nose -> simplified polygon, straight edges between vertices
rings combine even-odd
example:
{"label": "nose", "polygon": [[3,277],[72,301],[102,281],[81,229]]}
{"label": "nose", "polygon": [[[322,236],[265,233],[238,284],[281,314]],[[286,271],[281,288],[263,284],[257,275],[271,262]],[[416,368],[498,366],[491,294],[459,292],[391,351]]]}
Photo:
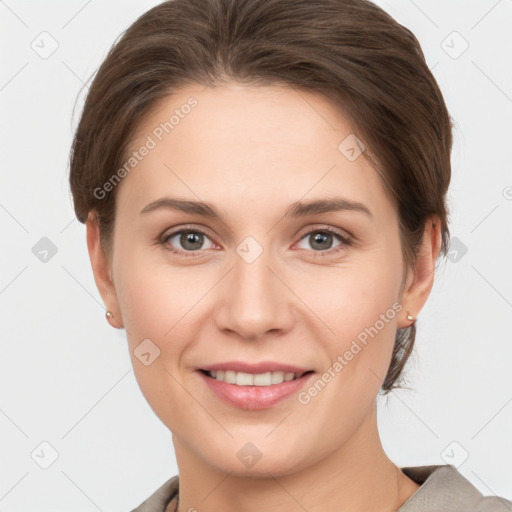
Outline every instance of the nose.
{"label": "nose", "polygon": [[296,320],[294,316],[296,296],[290,291],[286,278],[285,273],[268,251],[263,251],[255,260],[247,256],[254,247],[247,254],[241,250],[234,255],[233,262],[233,267],[225,277],[221,286],[221,297],[216,313],[216,323],[218,328],[225,332],[230,331],[235,333],[243,339],[255,341],[273,333],[273,335],[282,334],[290,330]]}

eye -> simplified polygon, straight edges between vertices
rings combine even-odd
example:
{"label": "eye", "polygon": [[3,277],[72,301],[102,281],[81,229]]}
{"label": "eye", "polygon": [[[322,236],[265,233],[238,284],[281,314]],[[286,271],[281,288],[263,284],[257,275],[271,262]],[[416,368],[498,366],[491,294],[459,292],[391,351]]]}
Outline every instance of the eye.
{"label": "eye", "polygon": [[[176,254],[187,257],[197,257],[201,255],[201,251],[214,248],[215,246],[211,239],[204,231],[190,227],[184,227],[180,229],[166,234],[161,239],[160,243],[168,250]],[[328,227],[322,227],[322,228],[311,230],[302,236],[299,243],[309,240],[312,248],[312,257],[321,257],[328,256],[343,250],[352,245],[352,241],[351,237]],[[332,249],[333,239],[338,239],[339,244]],[[204,247],[205,239],[210,241],[210,247]],[[301,249],[310,249],[302,247]]]}
{"label": "eye", "polygon": [[[320,229],[316,229],[308,232],[301,238],[301,242],[309,240],[311,245],[314,249],[314,257],[321,257],[331,255],[345,249],[352,244],[351,238],[331,228],[324,228]],[[333,238],[336,238],[341,242],[331,250],[333,241]]]}
{"label": "eye", "polygon": [[[194,254],[189,254],[205,249],[212,248],[215,244],[211,243],[211,247],[203,247],[205,239],[211,240],[203,231],[189,228],[184,228],[165,235],[161,242],[165,246],[172,246],[169,250],[175,253],[186,256],[197,256]],[[172,248],[178,246],[178,249]],[[180,244],[183,249],[179,248]]]}

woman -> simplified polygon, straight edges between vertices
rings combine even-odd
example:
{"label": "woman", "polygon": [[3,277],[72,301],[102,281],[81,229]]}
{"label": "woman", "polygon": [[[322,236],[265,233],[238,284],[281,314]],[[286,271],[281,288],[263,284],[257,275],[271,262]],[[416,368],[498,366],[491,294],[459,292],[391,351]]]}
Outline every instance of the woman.
{"label": "woman", "polygon": [[492,511],[512,504],[501,498],[484,496],[451,465],[399,468],[385,454],[377,430],[376,397],[399,386],[402,371],[415,341],[415,320],[430,294],[438,256],[447,252],[449,236],[446,194],[450,182],[451,118],[415,36],[374,4],[361,0],[173,0],[151,9],[133,24],[111,50],[92,83],[73,144],[70,179],[76,214],[86,225],[90,260],[111,326],[126,329],[135,376],[150,406],[172,433],[179,472],[135,510],[139,512],[269,510]]}

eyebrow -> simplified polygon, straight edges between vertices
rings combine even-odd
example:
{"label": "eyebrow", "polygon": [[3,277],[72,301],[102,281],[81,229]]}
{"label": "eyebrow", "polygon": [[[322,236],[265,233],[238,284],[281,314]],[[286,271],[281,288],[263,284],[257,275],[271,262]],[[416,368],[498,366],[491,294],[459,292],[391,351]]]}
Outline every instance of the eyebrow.
{"label": "eyebrow", "polygon": [[[359,202],[353,201],[340,197],[334,197],[336,198],[311,200],[306,202],[300,201],[291,204],[284,213],[284,218],[293,217],[302,217],[329,212],[344,211],[354,211],[363,213],[372,219],[374,218],[372,212],[363,204]],[[140,214],[143,214],[158,210],[171,210],[200,215],[201,216],[225,220],[224,216],[220,214],[212,204],[206,202],[177,199],[177,198],[164,197],[156,200],[148,204],[141,210]]]}

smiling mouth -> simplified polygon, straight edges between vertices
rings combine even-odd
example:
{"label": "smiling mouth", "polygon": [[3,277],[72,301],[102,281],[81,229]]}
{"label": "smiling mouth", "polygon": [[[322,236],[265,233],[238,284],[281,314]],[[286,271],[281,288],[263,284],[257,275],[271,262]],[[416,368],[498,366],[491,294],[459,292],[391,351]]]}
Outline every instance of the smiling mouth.
{"label": "smiling mouth", "polygon": [[307,374],[313,373],[312,370],[300,373],[291,373],[280,371],[268,372],[257,374],[242,372],[238,372],[230,370],[215,370],[209,371],[201,369],[200,371],[205,375],[213,379],[238,386],[271,386],[298,379]]}

